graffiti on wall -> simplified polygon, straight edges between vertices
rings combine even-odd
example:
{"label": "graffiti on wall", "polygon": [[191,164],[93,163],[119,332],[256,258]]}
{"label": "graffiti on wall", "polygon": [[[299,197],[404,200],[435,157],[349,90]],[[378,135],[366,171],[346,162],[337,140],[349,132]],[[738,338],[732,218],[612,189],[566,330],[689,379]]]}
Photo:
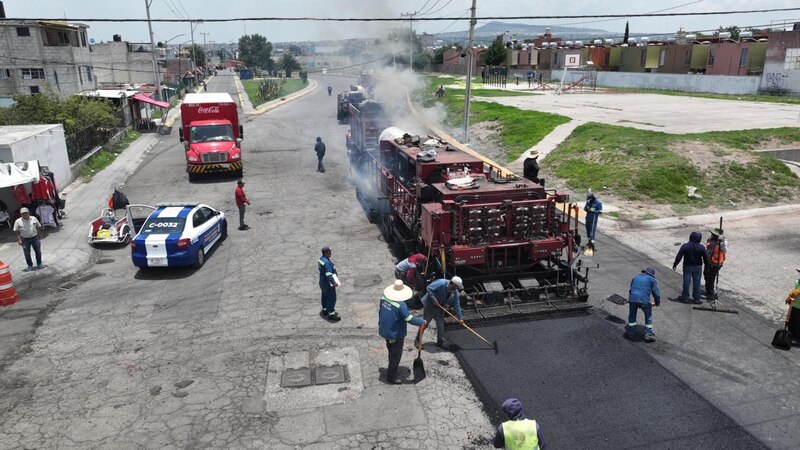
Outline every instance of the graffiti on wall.
{"label": "graffiti on wall", "polygon": [[770,90],[779,90],[784,88],[785,79],[788,78],[788,74],[779,72],[770,72],[765,74],[765,89]]}

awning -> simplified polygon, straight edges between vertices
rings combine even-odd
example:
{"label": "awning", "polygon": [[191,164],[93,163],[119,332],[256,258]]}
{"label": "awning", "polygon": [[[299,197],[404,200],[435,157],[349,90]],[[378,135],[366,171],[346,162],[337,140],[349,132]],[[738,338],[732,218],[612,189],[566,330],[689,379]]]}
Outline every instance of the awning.
{"label": "awning", "polygon": [[33,161],[15,163],[0,163],[0,188],[10,187],[39,180],[39,170],[38,161]]}
{"label": "awning", "polygon": [[147,103],[163,108],[170,108],[170,102],[159,101],[140,93],[136,93],[138,94],[133,95],[133,99]]}

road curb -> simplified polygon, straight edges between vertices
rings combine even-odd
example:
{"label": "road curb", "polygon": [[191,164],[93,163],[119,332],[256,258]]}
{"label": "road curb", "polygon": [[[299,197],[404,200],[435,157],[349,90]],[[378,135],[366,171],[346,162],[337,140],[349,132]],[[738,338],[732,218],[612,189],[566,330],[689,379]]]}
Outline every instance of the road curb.
{"label": "road curb", "polygon": [[[270,101],[263,106],[251,112],[245,112],[246,115],[259,115],[272,110],[284,104],[302,97],[310,93],[317,88],[318,84],[315,80],[309,80],[308,86],[301,90],[293,93],[283,98]],[[239,92],[239,96],[241,97],[241,92]],[[238,91],[238,84],[237,89]]]}

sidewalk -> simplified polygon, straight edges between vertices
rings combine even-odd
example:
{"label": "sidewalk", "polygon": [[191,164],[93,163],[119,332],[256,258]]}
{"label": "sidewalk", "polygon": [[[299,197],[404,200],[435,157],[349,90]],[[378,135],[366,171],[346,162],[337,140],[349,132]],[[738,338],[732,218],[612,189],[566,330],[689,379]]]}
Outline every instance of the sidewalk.
{"label": "sidewalk", "polygon": [[106,168],[93,176],[90,182],[85,182],[80,179],[74,181],[61,191],[61,195],[66,199],[66,218],[61,220],[58,229],[46,228],[41,243],[43,263],[48,266],[42,270],[25,273],[21,271],[26,265],[21,247],[14,241],[0,244],[0,260],[9,265],[21,302],[27,300],[25,291],[47,285],[44,281],[55,277],[61,279],[69,276],[85,268],[92,260],[94,251],[87,241],[88,235],[88,223],[99,216],[101,208],[105,207],[114,187],[121,186],[138,167],[150,151],[159,141],[162,136],[156,133],[148,133],[133,142]]}

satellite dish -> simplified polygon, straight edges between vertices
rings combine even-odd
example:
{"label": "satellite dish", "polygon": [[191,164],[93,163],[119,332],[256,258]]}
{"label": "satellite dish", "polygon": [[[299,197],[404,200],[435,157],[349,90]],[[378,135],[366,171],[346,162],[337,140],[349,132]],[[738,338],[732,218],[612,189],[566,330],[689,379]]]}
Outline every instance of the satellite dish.
{"label": "satellite dish", "polygon": [[90,38],[89,40],[90,44],[94,44],[96,42],[94,38]]}

